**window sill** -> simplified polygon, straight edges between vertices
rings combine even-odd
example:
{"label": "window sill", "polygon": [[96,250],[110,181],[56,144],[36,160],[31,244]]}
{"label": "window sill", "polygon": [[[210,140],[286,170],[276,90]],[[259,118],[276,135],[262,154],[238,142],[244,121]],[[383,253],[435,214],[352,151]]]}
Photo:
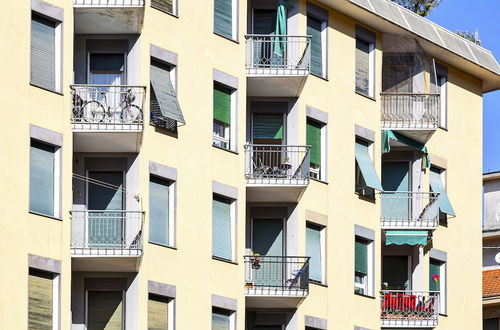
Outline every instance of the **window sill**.
{"label": "window sill", "polygon": [[64,221],[63,220],[61,217],[57,217],[53,216],[40,213],[32,211],[29,211],[29,213],[35,215],[51,219],[60,221]]}
{"label": "window sill", "polygon": [[448,314],[445,314],[439,313],[439,316],[446,317],[448,317]]}
{"label": "window sill", "polygon": [[30,86],[44,90],[61,96],[63,96],[65,95],[61,92],[51,89],[46,88],[41,86],[39,86],[30,82]]}
{"label": "window sill", "polygon": [[166,10],[162,9],[158,7],[153,4],[151,4],[151,8],[153,8],[159,11],[167,14],[173,17],[178,19],[179,18],[178,14],[170,12],[169,12]]}
{"label": "window sill", "polygon": [[367,298],[372,299],[376,299],[375,296],[372,296],[364,294],[354,292],[354,294],[358,296]]}
{"label": "window sill", "polygon": [[364,195],[357,192],[355,192],[355,195],[358,195],[358,198],[361,200],[367,201],[368,202],[375,203],[376,201],[375,195],[372,196],[368,195]]}
{"label": "window sill", "polygon": [[327,185],[329,184],[328,181],[325,181],[318,179],[310,177],[309,179],[313,181]]}
{"label": "window sill", "polygon": [[323,76],[310,72],[310,75],[318,78],[327,82],[329,81],[328,77]]}
{"label": "window sill", "polygon": [[174,250],[177,250],[177,247],[173,246],[171,246],[163,244],[150,241],[148,241],[148,243],[154,245],[158,246],[163,247]]}
{"label": "window sill", "polygon": [[326,284],[315,281],[309,280],[309,284],[311,284],[322,287],[327,288],[328,288],[328,285]]}
{"label": "window sill", "polygon": [[223,35],[216,32],[213,32],[213,34],[223,38],[227,40],[231,41],[237,44],[241,43],[239,41],[239,40],[228,37]]}
{"label": "window sill", "polygon": [[448,128],[447,127],[443,127],[438,125],[438,128],[444,131],[448,131]]}
{"label": "window sill", "polygon": [[218,261],[234,265],[238,265],[238,263],[237,262],[222,258],[216,256],[212,256],[212,259]]}
{"label": "window sill", "polygon": [[235,151],[221,147],[211,144],[213,145],[211,146],[217,149],[222,150],[236,155],[240,155],[239,154],[237,151]]}
{"label": "window sill", "polygon": [[376,101],[376,98],[365,94],[361,93],[357,91],[355,91],[355,95],[356,94],[363,97],[373,101]]}

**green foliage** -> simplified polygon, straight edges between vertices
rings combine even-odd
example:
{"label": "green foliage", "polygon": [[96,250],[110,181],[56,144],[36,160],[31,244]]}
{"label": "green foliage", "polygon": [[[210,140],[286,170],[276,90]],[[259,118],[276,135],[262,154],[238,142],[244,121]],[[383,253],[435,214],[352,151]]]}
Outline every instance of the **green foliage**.
{"label": "green foliage", "polygon": [[424,17],[429,15],[430,12],[441,3],[441,0],[391,0],[394,2],[410,10],[419,15]]}

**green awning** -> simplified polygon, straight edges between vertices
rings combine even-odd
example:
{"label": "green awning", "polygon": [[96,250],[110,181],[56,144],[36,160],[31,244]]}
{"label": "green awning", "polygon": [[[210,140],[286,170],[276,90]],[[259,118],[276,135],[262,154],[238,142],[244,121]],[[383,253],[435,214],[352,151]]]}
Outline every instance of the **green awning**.
{"label": "green awning", "polygon": [[421,151],[424,155],[423,159],[423,163],[425,168],[430,168],[430,159],[427,148],[425,145],[418,142],[400,134],[391,130],[382,130],[382,153],[386,153],[390,152],[390,139],[400,142]]}
{"label": "green awning", "polygon": [[385,232],[386,238],[386,245],[394,244],[397,245],[421,245],[426,246],[428,241],[428,231],[400,230],[389,230]]}
{"label": "green awning", "polygon": [[447,195],[446,190],[441,179],[440,170],[433,167],[431,167],[429,181],[432,192],[436,192],[440,194],[438,198],[440,211],[447,214],[451,216],[455,216],[455,213],[451,205],[451,203]]}
{"label": "green awning", "polygon": [[363,176],[363,178],[367,186],[380,191],[383,191],[383,189],[374,167],[373,162],[369,154],[368,145],[365,144],[359,141],[356,141],[355,146],[355,158]]}

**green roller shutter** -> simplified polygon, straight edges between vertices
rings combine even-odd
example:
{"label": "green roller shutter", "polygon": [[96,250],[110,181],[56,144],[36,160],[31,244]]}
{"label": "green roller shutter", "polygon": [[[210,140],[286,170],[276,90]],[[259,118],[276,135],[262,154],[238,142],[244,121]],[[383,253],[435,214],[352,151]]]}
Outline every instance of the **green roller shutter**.
{"label": "green roller shutter", "polygon": [[253,119],[253,139],[283,139],[283,115],[268,115],[254,114]]}
{"label": "green roller shutter", "polygon": [[56,72],[56,54],[55,39],[56,23],[38,15],[32,13],[31,24],[31,61],[30,80],[32,84],[51,90],[55,90]]}
{"label": "green roller shutter", "polygon": [[[440,291],[440,282],[441,278],[440,269],[440,265],[437,261],[433,260],[430,260],[429,269],[429,290],[432,291]],[[438,277],[437,282],[433,277],[433,275],[437,275]]]}
{"label": "green roller shutter", "polygon": [[28,285],[28,329],[47,330],[53,330],[53,275],[48,273],[42,272],[31,269],[29,270]]}
{"label": "green roller shutter", "polygon": [[219,308],[214,308],[212,312],[212,330],[230,330],[230,316],[226,311],[218,309]]}
{"label": "green roller shutter", "polygon": [[232,0],[214,0],[214,32],[229,38],[232,38]]}
{"label": "green roller shutter", "polygon": [[170,206],[169,204],[170,182],[156,177],[150,177],[149,196],[149,223],[150,227],[149,232],[149,241],[152,242],[165,245],[169,245],[169,210]]}
{"label": "green roller shutter", "polygon": [[168,330],[168,304],[169,300],[165,297],[150,294],[148,301],[148,330]]}
{"label": "green roller shutter", "polygon": [[441,170],[435,167],[430,167],[430,175],[429,180],[432,191],[440,194],[438,198],[440,211],[447,214],[451,216],[455,216],[455,213],[453,209],[445,188],[441,179]]}
{"label": "green roller shutter", "polygon": [[228,260],[232,260],[231,218],[231,201],[227,199],[216,196],[213,199],[212,232],[212,250],[213,256],[219,257]]}
{"label": "green roller shutter", "polygon": [[165,11],[169,13],[173,13],[173,0],[152,0],[151,3],[152,7]]}
{"label": "green roller shutter", "polygon": [[170,68],[165,64],[152,60],[150,68],[151,96],[150,110],[152,118],[157,118],[165,120],[168,118],[184,124],[185,122],[180,106],[178,102],[177,96],[170,77]]}
{"label": "green roller shutter", "polygon": [[323,67],[322,44],[322,40],[321,33],[322,29],[321,27],[322,23],[321,21],[310,16],[307,16],[307,35],[311,35],[311,64],[310,68],[311,72],[320,76],[323,76]]}
{"label": "green roller shutter", "polygon": [[87,304],[87,309],[88,329],[99,329],[122,330],[124,325],[123,318],[124,314],[123,307],[123,291],[88,291]]}
{"label": "green roller shutter", "polygon": [[366,275],[368,274],[368,243],[360,238],[356,238],[355,243],[355,271],[356,273],[360,273]]}
{"label": "green roller shutter", "polygon": [[321,260],[322,262],[321,239],[321,228],[317,226],[309,225],[306,228],[306,255],[310,257],[309,264],[309,275],[311,280],[314,280],[319,282],[323,282],[322,273],[322,267]]}
{"label": "green roller shutter", "polygon": [[54,172],[55,170],[55,148],[51,146],[32,140],[30,148],[30,211],[50,216],[54,216],[55,178]]}
{"label": "green roller shutter", "polygon": [[306,144],[311,146],[310,153],[310,161],[312,164],[319,165],[321,164],[321,124],[318,123],[311,120],[307,120],[306,137]]}
{"label": "green roller shutter", "polygon": [[230,126],[231,106],[231,90],[223,87],[217,84],[214,84],[213,105],[213,112],[214,119],[224,123]]}

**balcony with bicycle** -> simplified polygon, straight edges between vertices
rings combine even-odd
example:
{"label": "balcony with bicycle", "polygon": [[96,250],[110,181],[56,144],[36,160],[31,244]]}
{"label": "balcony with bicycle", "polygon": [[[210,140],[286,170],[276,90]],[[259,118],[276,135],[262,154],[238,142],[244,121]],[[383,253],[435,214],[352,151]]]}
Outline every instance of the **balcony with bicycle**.
{"label": "balcony with bicycle", "polygon": [[93,85],[83,84],[71,86],[72,104],[72,114],[71,119],[74,136],[74,150],[80,152],[137,152],[142,138],[144,115],[144,99],[146,87],[142,86],[114,85]]}
{"label": "balcony with bicycle", "polygon": [[247,200],[254,202],[266,202],[270,201],[279,202],[297,202],[309,183],[310,171],[310,146],[291,145],[249,144],[245,146],[246,171],[245,175],[247,190]]}
{"label": "balcony with bicycle", "polygon": [[143,234],[144,212],[140,211],[134,211],[114,210],[110,211],[102,210],[73,210],[71,213],[71,254],[73,258],[73,270],[98,271],[136,271],[143,252]]}
{"label": "balcony with bicycle", "polygon": [[297,307],[302,300],[309,294],[309,257],[281,256],[270,256],[248,255],[244,257],[245,269],[245,286],[246,306],[252,308],[256,307],[261,308],[292,308]]}
{"label": "balcony with bicycle", "polygon": [[75,33],[82,34],[113,34],[117,33],[124,34],[137,34],[141,32],[144,15],[144,0],[73,0],[75,27]]}
{"label": "balcony with bicycle", "polygon": [[433,291],[394,290],[381,290],[381,326],[385,328],[433,328],[438,325],[439,309],[439,292]]}

